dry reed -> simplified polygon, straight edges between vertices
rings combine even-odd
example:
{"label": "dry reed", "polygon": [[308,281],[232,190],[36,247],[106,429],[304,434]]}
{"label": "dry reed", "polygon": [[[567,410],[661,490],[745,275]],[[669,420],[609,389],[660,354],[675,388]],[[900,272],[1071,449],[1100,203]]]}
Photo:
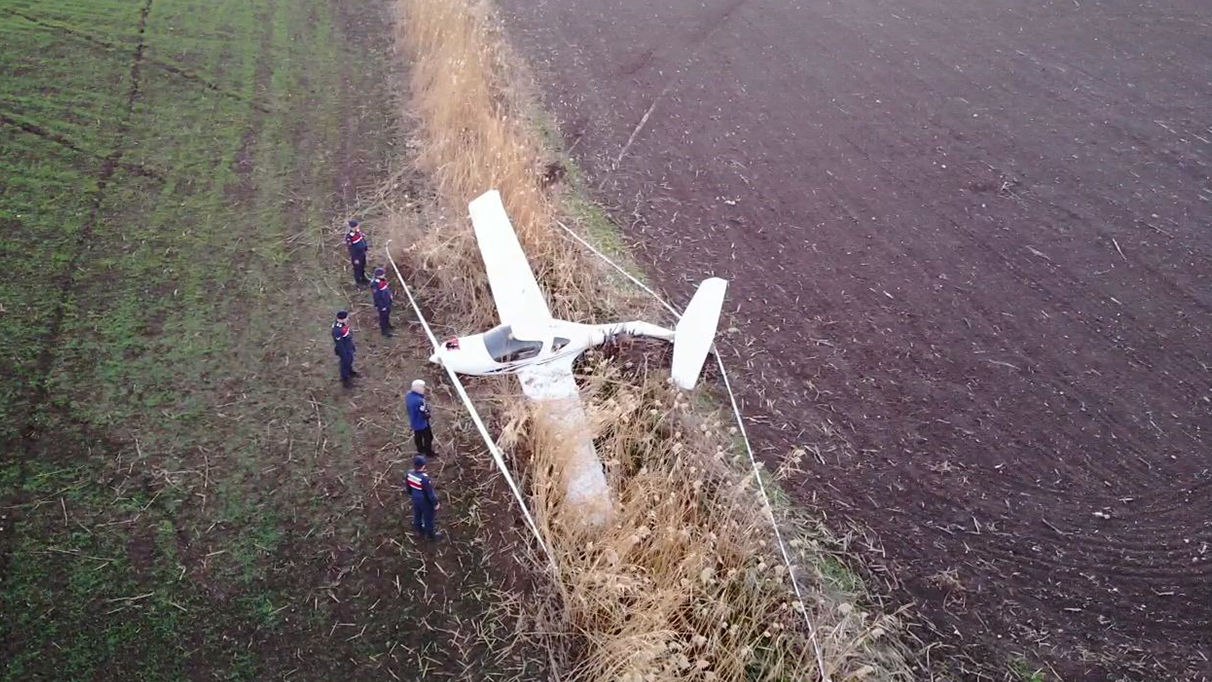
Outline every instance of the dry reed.
{"label": "dry reed", "polygon": [[[587,532],[559,494],[561,438],[538,425],[548,421],[524,408],[511,408],[501,444],[530,454],[522,468],[535,515],[558,563],[554,632],[571,632],[576,642],[555,642],[574,654],[570,679],[599,681],[746,680],[819,680],[818,661],[751,477],[737,473],[729,430],[661,379],[626,375],[616,365],[600,360],[582,380],[598,446],[617,499],[617,515],[610,527]],[[528,102],[511,83],[517,74],[485,0],[399,0],[397,43],[411,73],[405,115],[414,119],[418,137],[415,162],[432,182],[435,196],[418,221],[414,206],[395,212],[392,222],[410,269],[430,274],[466,331],[497,321],[466,215],[466,202],[490,188],[497,188],[555,315],[581,319],[621,313],[622,304],[599,267],[557,235],[551,222],[563,213],[540,182],[545,154],[527,120]],[[854,605],[855,595],[825,589],[819,574],[813,572],[822,551],[816,541],[798,533],[792,542],[798,574],[813,602],[804,605],[813,618],[828,676],[833,679],[892,679],[905,675],[892,617],[868,615]]]}
{"label": "dry reed", "polygon": [[[583,641],[574,672],[577,680],[819,680],[819,668],[785,565],[776,551],[768,519],[752,476],[739,475],[728,429],[716,415],[707,415],[661,377],[626,376],[614,363],[600,362],[583,378],[591,417],[598,432],[598,449],[618,498],[618,514],[609,529],[586,531],[563,506],[558,468],[559,435],[545,432],[526,410],[517,410],[504,432],[518,441],[506,443],[531,453],[528,468],[532,505],[543,534],[556,554],[568,617]],[[869,614],[854,605],[855,594],[828,593],[811,567],[821,560],[820,546],[800,532],[791,543],[798,578],[813,597],[807,609],[815,625],[827,674],[833,679],[894,679],[905,666],[893,634],[900,628],[894,617]]]}
{"label": "dry reed", "polygon": [[564,240],[554,235],[550,227],[555,211],[541,183],[544,154],[528,127],[525,107],[515,89],[501,86],[511,79],[509,61],[492,25],[488,4],[466,0],[399,0],[397,44],[408,57],[411,78],[407,107],[418,128],[420,142],[414,162],[433,181],[441,209],[425,231],[425,239],[413,239],[412,260],[456,285],[450,291],[462,313],[474,315],[476,323],[495,322],[495,312],[485,285],[476,245],[466,217],[466,203],[490,188],[499,190],[520,242],[556,316],[574,317],[601,311],[605,295],[600,267],[587,261]]}

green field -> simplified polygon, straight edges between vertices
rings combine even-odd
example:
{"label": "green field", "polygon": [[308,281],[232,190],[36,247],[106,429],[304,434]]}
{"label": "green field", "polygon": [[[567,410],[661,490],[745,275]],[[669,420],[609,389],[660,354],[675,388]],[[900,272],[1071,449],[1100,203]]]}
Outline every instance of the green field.
{"label": "green field", "polygon": [[[346,215],[369,211],[365,198],[392,166],[397,124],[389,88],[389,14],[384,3],[341,0],[0,0],[0,334],[0,552],[1,680],[298,680],[529,677],[525,663],[497,650],[497,621],[484,614],[500,579],[487,553],[500,550],[476,520],[493,515],[470,484],[487,476],[474,452],[441,463],[434,478],[450,484],[449,543],[440,549],[418,548],[408,532],[399,484],[412,450],[401,419],[400,388],[423,368],[419,336],[405,330],[389,343],[377,339],[368,294],[353,289],[343,264],[340,226]],[[354,309],[364,384],[350,395],[339,389],[327,328],[334,309]]]}

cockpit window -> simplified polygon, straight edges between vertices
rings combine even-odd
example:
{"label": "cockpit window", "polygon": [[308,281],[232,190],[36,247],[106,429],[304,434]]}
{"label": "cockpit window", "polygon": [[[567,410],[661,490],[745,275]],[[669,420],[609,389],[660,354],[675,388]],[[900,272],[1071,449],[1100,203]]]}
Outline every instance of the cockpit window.
{"label": "cockpit window", "polygon": [[569,339],[557,336],[553,339],[552,350],[554,352],[558,352],[570,343]]}
{"label": "cockpit window", "polygon": [[511,325],[501,325],[483,334],[486,348],[493,359],[500,363],[510,363],[536,357],[541,351],[544,344],[540,341],[518,339],[513,336]]}

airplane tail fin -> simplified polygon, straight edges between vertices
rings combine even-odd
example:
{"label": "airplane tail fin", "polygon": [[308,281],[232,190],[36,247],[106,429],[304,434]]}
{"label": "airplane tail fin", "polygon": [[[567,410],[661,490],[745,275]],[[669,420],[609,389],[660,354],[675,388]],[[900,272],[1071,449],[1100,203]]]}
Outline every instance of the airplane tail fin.
{"label": "airplane tail fin", "polygon": [[694,389],[707,355],[713,344],[728,282],[720,278],[708,278],[701,283],[675,329],[674,350],[672,364],[672,378],[677,385],[686,390]]}

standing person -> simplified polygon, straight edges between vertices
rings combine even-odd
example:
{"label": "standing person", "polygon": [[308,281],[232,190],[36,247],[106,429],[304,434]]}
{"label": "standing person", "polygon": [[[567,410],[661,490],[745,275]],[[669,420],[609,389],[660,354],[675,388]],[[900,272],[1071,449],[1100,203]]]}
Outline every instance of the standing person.
{"label": "standing person", "polygon": [[391,290],[383,268],[376,268],[374,272],[374,278],[371,282],[371,287],[374,304],[378,312],[381,331],[385,337],[391,337],[393,328],[389,320],[393,300]]}
{"label": "standing person", "polygon": [[437,456],[432,447],[433,437],[430,421],[430,413],[424,396],[426,389],[426,383],[418,378],[411,383],[411,390],[406,396],[406,405],[409,413],[410,425],[414,433],[414,439],[418,455],[432,457]]}
{"label": "standing person", "polygon": [[413,459],[413,469],[407,474],[406,481],[411,499],[413,511],[413,525],[418,533],[432,540],[436,540],[441,537],[436,531],[435,514],[441,507],[432,483],[425,470],[426,466],[426,458],[419,455]]}
{"label": "standing person", "polygon": [[348,220],[349,230],[345,238],[348,248],[351,264],[353,268],[355,283],[360,289],[369,283],[365,275],[366,257],[369,246],[369,241],[360,229],[360,221],[356,219]]}
{"label": "standing person", "polygon": [[347,388],[352,387],[352,378],[360,375],[353,368],[356,349],[351,330],[348,323],[348,313],[344,311],[339,311],[336,316],[336,320],[332,327],[332,335],[334,343],[334,353],[339,357],[341,382]]}

